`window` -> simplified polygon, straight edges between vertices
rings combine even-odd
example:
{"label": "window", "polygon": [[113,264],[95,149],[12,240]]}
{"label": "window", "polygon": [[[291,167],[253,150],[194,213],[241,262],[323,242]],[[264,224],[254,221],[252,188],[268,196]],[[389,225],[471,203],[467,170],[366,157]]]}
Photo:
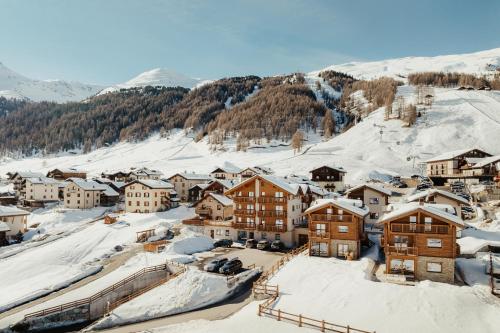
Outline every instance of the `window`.
{"label": "window", "polygon": [[225,230],[225,236],[228,237],[230,236],[230,230]]}
{"label": "window", "polygon": [[261,196],[266,196],[266,193],[265,192],[261,192]]}
{"label": "window", "polygon": [[432,272],[441,273],[442,271],[442,263],[430,262],[428,262],[426,266],[427,272]]}
{"label": "window", "polygon": [[264,231],[261,235],[261,238],[265,240],[267,237],[267,235]]}
{"label": "window", "polygon": [[217,210],[221,210],[222,209],[221,205],[217,205]]}
{"label": "window", "polygon": [[348,231],[348,226],[338,226],[338,231],[341,233],[347,233]]}
{"label": "window", "polygon": [[221,236],[222,234],[222,230],[218,229],[216,229],[215,232],[216,235]]}
{"label": "window", "polygon": [[280,234],[275,234],[275,240],[279,241],[280,239]]}
{"label": "window", "polygon": [[343,215],[343,210],[339,209],[338,211],[338,215]]}
{"label": "window", "polygon": [[145,203],[144,201],[144,206],[149,206],[149,202],[147,200]]}
{"label": "window", "polygon": [[156,201],[154,201],[154,206],[157,207],[158,206],[158,202]]}
{"label": "window", "polygon": [[379,214],[377,213],[370,213],[369,218],[372,219],[377,219],[379,218]]}
{"label": "window", "polygon": [[132,201],[128,201],[128,205],[131,206],[132,205]]}
{"label": "window", "polygon": [[138,200],[136,203],[137,206],[140,206],[140,202]]}
{"label": "window", "polygon": [[147,191],[145,194],[144,192],[144,197],[146,197],[146,198],[150,196],[150,195]]}
{"label": "window", "polygon": [[89,195],[91,194],[87,193],[87,198],[91,196]]}
{"label": "window", "polygon": [[415,216],[410,216],[410,231],[416,231],[416,227],[417,217]]}
{"label": "window", "polygon": [[430,217],[425,217],[425,221],[424,219],[425,225],[425,231],[428,232],[432,230],[432,218]]}
{"label": "window", "polygon": [[249,198],[250,197],[254,197],[254,192],[250,191],[248,193]]}
{"label": "window", "polygon": [[70,204],[70,200],[67,200],[67,204]]}
{"label": "window", "polygon": [[434,248],[441,248],[442,246],[442,241],[443,240],[439,239],[428,238],[427,241],[427,247]]}
{"label": "window", "polygon": [[349,251],[349,249],[348,244],[338,244],[337,251],[337,256],[347,256]]}
{"label": "window", "polygon": [[373,198],[370,198],[369,200],[369,204],[371,204],[378,205],[379,203],[379,198],[375,198],[377,197]]}

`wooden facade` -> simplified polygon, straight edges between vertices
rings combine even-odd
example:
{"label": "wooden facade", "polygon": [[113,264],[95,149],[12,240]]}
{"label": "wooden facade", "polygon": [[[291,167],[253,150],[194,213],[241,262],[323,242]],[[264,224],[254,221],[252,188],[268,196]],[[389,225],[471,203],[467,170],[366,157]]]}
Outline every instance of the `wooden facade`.
{"label": "wooden facade", "polygon": [[355,259],[359,257],[361,249],[361,241],[366,237],[364,231],[364,216],[349,210],[336,204],[334,199],[327,203],[314,208],[314,206],[307,210],[309,225],[309,254],[313,256],[318,256],[331,257],[331,256]]}
{"label": "wooden facade", "polygon": [[74,169],[53,169],[47,173],[47,177],[62,181],[71,178],[78,178],[85,179],[87,178],[87,174],[86,172]]}
{"label": "wooden facade", "polygon": [[312,170],[311,171],[312,176],[311,179],[322,187],[330,191],[344,191],[344,178],[346,171],[340,168],[336,168],[328,166],[322,166]]}
{"label": "wooden facade", "polygon": [[443,282],[454,282],[454,261],[459,251],[456,239],[457,227],[461,227],[461,223],[457,223],[456,217],[451,215],[447,218],[441,213],[437,213],[425,208],[422,204],[416,204],[414,208],[401,214],[391,213],[391,217],[383,219],[384,227],[384,232],[381,242],[384,248],[386,259],[386,273],[404,275],[411,279],[422,280],[426,279]]}

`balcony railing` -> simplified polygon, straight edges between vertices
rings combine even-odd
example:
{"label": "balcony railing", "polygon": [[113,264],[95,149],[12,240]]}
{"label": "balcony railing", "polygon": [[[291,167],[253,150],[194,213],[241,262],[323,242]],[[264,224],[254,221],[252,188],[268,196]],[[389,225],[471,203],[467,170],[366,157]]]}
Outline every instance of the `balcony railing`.
{"label": "balcony railing", "polygon": [[346,215],[326,214],[311,214],[311,217],[312,221],[323,222],[327,221],[328,222],[351,222],[352,220],[352,215]]}
{"label": "balcony railing", "polygon": [[228,227],[232,227],[234,226],[234,222],[231,220],[205,220],[204,223],[205,226],[211,226]]}
{"label": "balcony railing", "polygon": [[272,210],[261,210],[259,211],[258,212],[258,216],[261,217],[285,217],[287,216],[287,212],[286,211]]}
{"label": "balcony railing", "polygon": [[251,203],[255,202],[255,197],[243,196],[234,196],[233,199],[234,202],[241,203]]}
{"label": "balcony railing", "polygon": [[260,224],[258,225],[257,226],[257,230],[261,231],[270,232],[286,232],[287,230],[287,226],[285,225],[278,225],[264,224]]}
{"label": "balcony railing", "polygon": [[261,196],[257,198],[257,201],[260,203],[285,203],[287,199],[284,197],[279,197],[265,196]]}
{"label": "balcony railing", "polygon": [[329,232],[321,231],[310,231],[309,233],[309,237],[310,239],[319,240],[329,240],[330,238],[330,234]]}
{"label": "balcony railing", "polygon": [[196,214],[201,215],[211,215],[211,211],[213,211],[209,208],[196,208],[195,211]]}
{"label": "balcony railing", "polygon": [[204,224],[204,220],[200,218],[193,218],[189,219],[186,219],[182,221],[183,224],[188,225],[199,226],[203,226]]}
{"label": "balcony railing", "polygon": [[234,210],[234,215],[245,215],[254,216],[255,214],[255,210],[251,209],[238,209]]}
{"label": "balcony railing", "polygon": [[385,248],[386,255],[409,255],[416,256],[418,255],[418,251],[417,247],[409,246],[407,246],[402,244],[400,245],[387,245]]}
{"label": "balcony railing", "polygon": [[255,230],[256,226],[256,224],[254,223],[238,222],[234,222],[236,223],[233,223],[233,228],[237,229],[254,230]]}
{"label": "balcony railing", "polygon": [[441,234],[449,234],[450,230],[449,226],[443,225],[433,225],[429,224],[425,225],[424,224],[396,223],[392,223],[390,228],[391,232],[407,233],[418,233]]}

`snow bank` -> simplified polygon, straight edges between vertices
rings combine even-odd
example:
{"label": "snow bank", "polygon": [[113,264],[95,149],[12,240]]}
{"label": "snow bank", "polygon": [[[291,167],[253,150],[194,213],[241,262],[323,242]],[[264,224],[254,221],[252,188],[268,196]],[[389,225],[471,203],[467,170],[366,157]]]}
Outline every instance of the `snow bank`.
{"label": "snow bank", "polygon": [[225,276],[213,274],[190,268],[187,272],[157,288],[144,294],[133,300],[122,305],[116,309],[107,317],[101,320],[91,327],[94,329],[103,329],[118,325],[149,320],[155,318],[186,312],[217,303],[233,295],[239,288],[243,284],[258,274],[258,270],[252,270],[241,273],[239,282],[237,284],[228,286]]}
{"label": "snow bank", "polygon": [[500,220],[494,220],[490,223],[480,222],[472,223],[468,223],[470,227],[462,231],[462,237],[456,240],[460,246],[461,254],[474,254],[479,251],[484,249],[489,245],[493,245],[500,246]]}

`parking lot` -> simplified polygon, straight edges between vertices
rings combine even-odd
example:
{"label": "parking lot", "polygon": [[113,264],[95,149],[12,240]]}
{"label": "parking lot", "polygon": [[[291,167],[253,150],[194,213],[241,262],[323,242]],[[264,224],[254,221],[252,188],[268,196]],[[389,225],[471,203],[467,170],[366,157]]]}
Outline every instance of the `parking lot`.
{"label": "parking lot", "polygon": [[268,269],[277,261],[284,255],[280,252],[263,251],[252,248],[239,248],[234,247],[230,248],[217,248],[211,251],[216,254],[215,256],[206,258],[200,261],[193,263],[193,265],[198,266],[201,270],[205,264],[217,258],[222,257],[226,257],[229,259],[236,257],[242,261],[244,269],[245,268],[250,265],[255,264],[256,268],[262,266],[264,270]]}

